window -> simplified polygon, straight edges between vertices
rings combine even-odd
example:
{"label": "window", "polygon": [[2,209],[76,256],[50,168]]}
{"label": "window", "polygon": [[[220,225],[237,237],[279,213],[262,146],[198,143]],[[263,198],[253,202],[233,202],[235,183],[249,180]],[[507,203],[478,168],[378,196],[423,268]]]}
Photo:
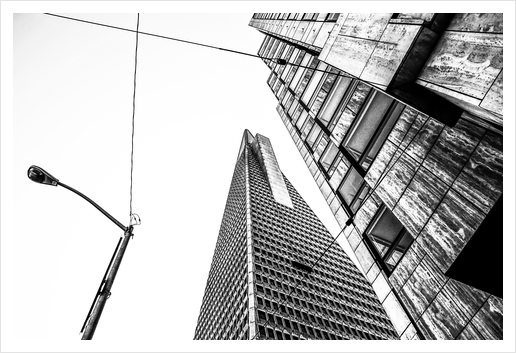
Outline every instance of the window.
{"label": "window", "polygon": [[351,167],[348,172],[338,191],[347,205],[350,207],[353,212],[356,212],[365,198],[370,188],[367,183],[365,183],[363,179],[355,168]]}
{"label": "window", "polygon": [[315,91],[319,85],[324,74],[324,70],[326,69],[327,65],[323,63],[319,63],[317,70],[322,70],[320,71],[315,71],[315,72],[312,76],[310,81],[305,90],[300,100],[308,106],[312,96]]}
{"label": "window", "polygon": [[259,319],[264,320],[266,320],[265,312],[259,310],[258,313]]}
{"label": "window", "polygon": [[343,77],[339,77],[332,90],[332,91],[326,100],[323,107],[320,112],[319,116],[319,120],[324,123],[325,126],[327,126],[337,108],[338,105],[344,96],[352,80],[351,78]]}
{"label": "window", "polygon": [[343,145],[346,149],[360,164],[365,170],[369,166],[387,137],[389,132],[404,108],[404,105],[397,102],[388,96],[378,91],[373,91],[370,96],[360,114],[355,120],[343,143]]}
{"label": "window", "polygon": [[317,125],[315,125],[309,135],[306,141],[309,145],[311,148],[319,135],[319,133],[321,130],[321,128]]}
{"label": "window", "polygon": [[[307,112],[303,110],[302,111],[299,117],[299,118],[296,123],[297,128],[300,130],[305,122],[307,117],[308,117],[308,112]],[[300,108],[302,109],[301,106]]]}
{"label": "window", "polygon": [[321,157],[320,161],[322,165],[326,171],[329,171],[330,167],[336,156],[338,152],[338,148],[334,143],[330,141],[326,150]]}
{"label": "window", "polygon": [[385,205],[382,205],[366,231],[367,238],[374,247],[379,256],[389,271],[393,270],[413,241],[413,237],[411,235],[403,226],[399,221]]}
{"label": "window", "polygon": [[300,56],[304,58],[302,59],[300,64],[301,68],[298,68],[295,75],[290,84],[289,87],[294,90],[296,87],[300,79],[303,75],[306,69],[302,68],[303,66],[307,66],[309,61],[312,57],[312,56],[303,52],[302,53],[301,51]]}
{"label": "window", "polygon": [[328,13],[326,20],[326,21],[330,22],[331,21],[337,21],[338,17],[339,17],[340,13]]}
{"label": "window", "polygon": [[314,120],[309,116],[302,129],[301,139],[305,139],[312,128],[312,127],[314,124]]}
{"label": "window", "polygon": [[259,332],[261,337],[265,337],[265,327],[260,325],[258,326],[259,328]]}

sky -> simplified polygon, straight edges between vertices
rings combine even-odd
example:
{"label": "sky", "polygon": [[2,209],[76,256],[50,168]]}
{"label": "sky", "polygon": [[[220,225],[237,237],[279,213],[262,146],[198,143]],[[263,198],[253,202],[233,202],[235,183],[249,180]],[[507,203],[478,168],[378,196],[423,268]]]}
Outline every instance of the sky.
{"label": "sky", "polygon": [[[140,31],[158,34],[256,54],[264,36],[248,24],[254,11],[238,3],[194,3],[178,5],[168,3],[165,9],[151,6],[143,13],[134,1],[109,8],[95,2],[80,6],[67,3],[9,4],[2,2],[2,46],[12,44],[12,118],[2,120],[2,351],[231,351],[243,347],[219,342],[196,342],[192,340],[239,147],[244,128],[270,138],[281,169],[335,237],[339,227],[275,109],[278,103],[266,82],[270,71],[260,59],[139,35],[135,113],[133,189],[132,210],[140,216],[142,223],[136,227],[92,342],[82,344],[79,332],[122,231],[88,203],[64,188],[35,184],[26,177],[27,169],[32,165],[40,166],[64,183],[84,193],[125,225],[129,220],[131,129],[135,43],[136,34],[43,15],[50,12],[131,29],[136,29],[136,13],[140,10]],[[306,343],[302,349],[315,349],[314,343]],[[4,165],[12,167],[12,173],[5,173]],[[276,7],[275,12],[286,12],[284,8]]]}
{"label": "sky", "polygon": [[[129,219],[130,161],[135,34],[62,19],[42,14],[14,14],[13,21],[14,117],[13,121],[14,173],[14,234],[9,239],[9,265],[15,268],[15,276],[8,277],[15,296],[11,309],[14,316],[9,338],[19,342],[28,338],[50,342],[79,340],[80,329],[122,231],[88,203],[66,189],[32,183],[26,176],[29,165],[38,165],[66,184],[87,195],[125,225]],[[259,59],[191,45],[140,35],[138,47],[133,172],[133,211],[141,217],[142,223],[136,227],[94,337],[95,341],[120,341],[131,337],[136,341],[155,342],[158,348],[173,349],[162,343],[192,340],[240,142],[244,129],[270,137],[282,170],[335,236],[339,230],[337,224],[275,109],[277,102],[267,85],[268,69]],[[253,13],[231,14],[142,14],[139,30],[256,54],[264,36],[248,25]],[[136,28],[136,14],[67,14],[68,16],[132,29]]]}

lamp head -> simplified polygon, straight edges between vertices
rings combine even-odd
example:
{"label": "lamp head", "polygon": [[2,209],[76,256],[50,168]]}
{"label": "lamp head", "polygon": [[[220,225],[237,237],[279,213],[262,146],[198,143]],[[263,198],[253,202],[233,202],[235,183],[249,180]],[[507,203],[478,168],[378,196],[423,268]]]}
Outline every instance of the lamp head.
{"label": "lamp head", "polygon": [[37,183],[56,186],[58,185],[58,179],[54,177],[47,172],[43,169],[37,166],[33,165],[27,171],[28,178]]}

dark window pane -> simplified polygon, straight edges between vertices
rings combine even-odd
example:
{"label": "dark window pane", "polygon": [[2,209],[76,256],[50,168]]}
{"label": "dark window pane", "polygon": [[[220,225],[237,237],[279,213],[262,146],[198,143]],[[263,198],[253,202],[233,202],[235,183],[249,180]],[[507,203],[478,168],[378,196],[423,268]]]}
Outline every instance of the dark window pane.
{"label": "dark window pane", "polygon": [[384,126],[382,126],[380,134],[378,135],[361,163],[361,164],[366,170],[376,156],[379,150],[383,145],[394,124],[396,123],[405,105],[397,103],[391,111]]}
{"label": "dark window pane", "polygon": [[372,224],[367,232],[367,235],[378,251],[389,270],[392,270],[400,260],[413,241],[413,237],[402,225],[399,221],[385,205],[379,211],[376,219]]}
{"label": "dark window pane", "polygon": [[384,209],[377,221],[373,225],[368,234],[369,237],[372,241],[376,247],[379,253],[383,256],[399,234],[403,227],[401,223],[397,219],[388,208],[384,207]]}
{"label": "dark window pane", "polygon": [[394,268],[394,267],[399,261],[408,248],[411,244],[413,240],[412,236],[406,231],[404,231],[397,245],[393,248],[391,252],[385,260],[386,263],[390,269]]}

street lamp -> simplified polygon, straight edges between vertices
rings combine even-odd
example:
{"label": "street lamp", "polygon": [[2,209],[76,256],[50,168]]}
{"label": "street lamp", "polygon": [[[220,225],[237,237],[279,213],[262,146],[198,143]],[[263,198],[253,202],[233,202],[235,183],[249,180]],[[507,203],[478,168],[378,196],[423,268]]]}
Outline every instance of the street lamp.
{"label": "street lamp", "polygon": [[82,340],[91,340],[107,300],[111,294],[111,289],[129,241],[132,236],[133,225],[126,227],[98,205],[92,200],[83,194],[61,182],[43,169],[37,166],[33,165],[27,171],[28,178],[37,183],[55,186],[61,186],[71,191],[85,199],[112,221],[120,228],[124,231],[124,238],[120,238],[98,290],[81,330],[83,332]]}

